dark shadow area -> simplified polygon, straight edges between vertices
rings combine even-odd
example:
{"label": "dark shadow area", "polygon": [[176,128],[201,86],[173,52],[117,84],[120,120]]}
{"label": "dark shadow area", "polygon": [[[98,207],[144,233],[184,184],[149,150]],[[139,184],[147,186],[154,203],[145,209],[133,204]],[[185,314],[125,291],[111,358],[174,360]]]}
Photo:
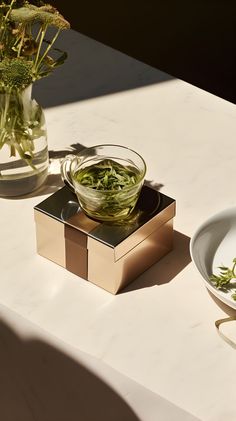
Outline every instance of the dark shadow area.
{"label": "dark shadow area", "polygon": [[34,83],[34,89],[33,94],[37,101],[45,108],[83,100],[147,85],[166,81],[174,78],[169,75],[151,67],[124,54],[72,30],[63,32],[57,42],[57,47],[68,53],[68,58],[62,67],[58,68],[48,77]]}
{"label": "dark shadow area", "polygon": [[165,186],[161,183],[156,182],[153,180],[145,180],[144,182],[144,186],[145,185],[153,189],[154,190],[158,191],[161,190],[162,186],[163,187]]}
{"label": "dark shadow area", "polygon": [[[67,149],[59,150],[49,150],[49,159],[50,163],[48,176],[44,184],[38,189],[29,194],[25,195],[18,196],[12,197],[7,197],[4,199],[11,200],[19,200],[25,198],[29,198],[51,194],[55,193],[58,189],[64,186],[61,176],[60,171],[60,160],[64,158],[67,154],[76,154],[86,147],[81,143],[76,143],[71,145]],[[56,163],[58,169],[56,173],[51,173],[50,168]]]}
{"label": "dark shadow area", "polygon": [[[58,189],[63,187],[64,186],[64,182],[62,180],[60,172],[56,173],[57,174],[51,173],[50,172],[44,184],[37,190],[29,195],[25,196],[26,197],[32,197],[55,193]],[[57,164],[58,170],[59,171],[60,165],[60,161],[67,155],[72,154],[76,154],[78,153],[86,147],[80,143],[76,143],[69,146],[68,149],[60,150],[49,150],[49,154],[50,166],[52,166],[56,160]]]}
{"label": "dark shadow area", "polygon": [[80,143],[73,143],[75,144],[71,144],[67,149],[57,150],[49,150],[49,158],[50,160],[57,159],[63,159],[66,155],[71,154],[76,154],[80,152],[84,149],[86,149],[86,146]]}
{"label": "dark shadow area", "polygon": [[128,405],[110,387],[80,364],[47,343],[35,339],[21,339],[4,323],[0,321],[0,417],[2,421],[132,421],[140,421]]}
{"label": "dark shadow area", "polygon": [[172,281],[191,261],[189,246],[190,238],[182,233],[174,230],[174,243],[173,250],[164,257],[150,268],[146,271],[120,293],[124,293],[139,289],[165,284]]}
{"label": "dark shadow area", "polygon": [[71,23],[73,28],[93,38],[142,61],[234,103],[236,102],[236,57],[235,53],[236,35],[236,7],[235,0],[229,0],[225,2],[217,0],[195,0],[191,1],[183,0],[171,0],[165,1],[157,0],[150,0],[146,2],[139,2],[132,0],[128,2],[123,0],[115,4],[106,0],[98,2],[84,2],[77,6],[76,2],[71,4],[62,0],[52,0],[51,3],[58,7]]}
{"label": "dark shadow area", "polygon": [[28,194],[15,196],[3,197],[4,200],[20,200],[34,197],[38,197],[46,195],[55,193],[58,189],[64,186],[60,173],[59,172],[55,174],[49,174],[46,180],[43,185],[42,184],[39,188]]}
{"label": "dark shadow area", "polygon": [[30,195],[24,196],[25,198],[28,197],[33,197],[42,196],[47,194],[51,194],[55,193],[58,189],[63,187],[64,185],[63,181],[60,174],[49,174],[47,179],[45,183],[40,188],[36,190],[32,193]]}

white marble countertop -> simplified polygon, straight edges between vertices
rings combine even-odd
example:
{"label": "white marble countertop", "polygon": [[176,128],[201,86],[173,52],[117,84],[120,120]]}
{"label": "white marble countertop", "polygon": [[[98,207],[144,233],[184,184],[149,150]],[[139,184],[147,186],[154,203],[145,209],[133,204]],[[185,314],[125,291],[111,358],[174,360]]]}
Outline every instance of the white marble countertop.
{"label": "white marble countertop", "polygon": [[[225,317],[225,312],[208,293],[199,274],[190,261],[188,248],[189,239],[200,223],[213,214],[235,204],[234,181],[236,177],[235,154],[235,106],[180,80],[175,79],[70,30],[63,43],[70,48],[71,58],[58,76],[37,87],[45,106],[51,162],[50,175],[46,186],[29,197],[9,200],[1,198],[0,289],[1,314],[4,328],[0,331],[4,335],[7,328],[21,338],[22,329],[29,329],[29,334],[73,357],[77,362],[93,369],[97,363],[100,367],[96,375],[115,388],[122,400],[132,392],[136,399],[126,400],[140,420],[184,421],[192,416],[205,421],[236,421],[235,397],[236,383],[235,351],[218,335],[214,325],[215,320]],[[162,186],[161,191],[177,200],[177,214],[175,220],[175,249],[142,275],[120,294],[115,296],[75,276],[64,269],[36,254],[33,207],[60,186],[59,161],[55,156],[61,156],[75,144],[89,146],[103,143],[114,143],[128,146],[136,150],[144,157],[148,168],[147,179]],[[153,413],[141,410],[140,400],[149,393],[154,402]],[[80,49],[87,52],[89,69],[81,68]],[[24,418],[4,418],[11,421],[53,419],[30,415]],[[40,413],[39,404],[45,405],[45,401],[32,398],[34,411]],[[101,77],[94,73],[92,63],[98,63],[96,69]],[[30,389],[24,389],[30,403]],[[102,421],[106,419],[98,417],[90,420]],[[30,328],[24,327],[24,323],[30,323]],[[122,381],[128,386],[121,387]],[[123,380],[115,380],[121,375]],[[74,381],[73,390],[77,387]]]}

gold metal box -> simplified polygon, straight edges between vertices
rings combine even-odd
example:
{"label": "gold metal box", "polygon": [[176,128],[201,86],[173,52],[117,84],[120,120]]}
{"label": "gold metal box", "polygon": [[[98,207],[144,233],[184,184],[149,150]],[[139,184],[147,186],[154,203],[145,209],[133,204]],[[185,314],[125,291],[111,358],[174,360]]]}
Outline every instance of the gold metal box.
{"label": "gold metal box", "polygon": [[98,222],[87,217],[80,208],[76,197],[66,186],[59,190],[34,208],[36,227],[37,251],[41,255],[64,267],[71,272],[103,288],[111,293],[115,294],[171,250],[173,246],[173,219],[175,215],[175,200],[147,186],[143,186],[136,208],[129,218],[117,223]]}

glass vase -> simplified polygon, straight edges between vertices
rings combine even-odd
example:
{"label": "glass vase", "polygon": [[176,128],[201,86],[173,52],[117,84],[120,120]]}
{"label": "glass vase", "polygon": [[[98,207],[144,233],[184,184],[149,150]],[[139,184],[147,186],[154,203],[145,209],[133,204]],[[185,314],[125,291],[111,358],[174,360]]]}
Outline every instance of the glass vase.
{"label": "glass vase", "polygon": [[31,98],[32,86],[28,86],[25,90],[0,90],[0,196],[4,197],[24,195],[29,193],[41,186],[47,177],[49,160],[48,159],[47,137],[44,113],[42,108],[35,100]]}

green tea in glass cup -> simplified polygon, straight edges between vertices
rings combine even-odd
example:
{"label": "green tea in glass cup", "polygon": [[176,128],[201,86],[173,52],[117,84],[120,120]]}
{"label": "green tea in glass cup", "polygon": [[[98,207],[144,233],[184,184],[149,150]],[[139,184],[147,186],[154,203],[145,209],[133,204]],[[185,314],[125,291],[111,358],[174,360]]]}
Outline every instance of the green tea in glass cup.
{"label": "green tea in glass cup", "polygon": [[143,184],[146,171],[146,165],[142,157],[137,153],[129,148],[117,145],[105,144],[84,149],[76,155],[69,155],[64,158],[61,164],[61,170],[62,178],[67,185],[76,193],[79,203],[84,212],[90,217],[96,220],[103,221],[117,221],[125,218],[131,214],[136,204]]}

